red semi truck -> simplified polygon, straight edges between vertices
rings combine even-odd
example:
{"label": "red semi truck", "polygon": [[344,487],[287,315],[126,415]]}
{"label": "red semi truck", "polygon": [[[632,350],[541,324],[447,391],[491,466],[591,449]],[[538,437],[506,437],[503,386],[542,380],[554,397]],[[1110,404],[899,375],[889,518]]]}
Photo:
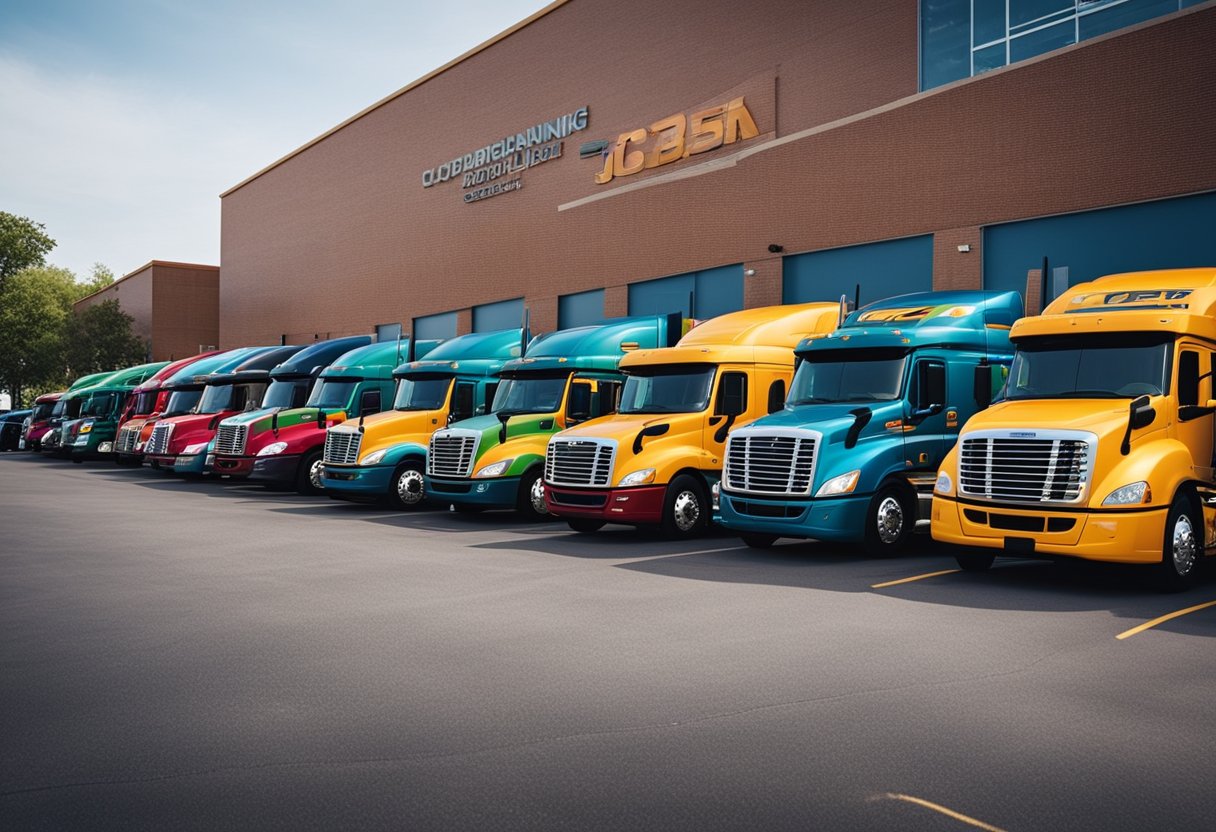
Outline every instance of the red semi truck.
{"label": "red semi truck", "polygon": [[140,438],[145,425],[156,421],[165,412],[172,390],[165,385],[167,381],[201,360],[219,354],[218,351],[209,351],[170,363],[132,391],[129,402],[120,419],[113,449],[114,461],[120,465],[140,465],[143,455],[143,444]]}

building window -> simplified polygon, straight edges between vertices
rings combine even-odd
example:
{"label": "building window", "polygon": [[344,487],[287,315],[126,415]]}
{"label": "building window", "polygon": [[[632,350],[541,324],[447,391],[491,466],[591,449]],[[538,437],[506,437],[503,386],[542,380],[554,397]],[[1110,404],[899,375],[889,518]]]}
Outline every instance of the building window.
{"label": "building window", "polygon": [[921,66],[921,89],[926,90],[962,78],[969,77],[1197,4],[1203,0],[920,0]]}

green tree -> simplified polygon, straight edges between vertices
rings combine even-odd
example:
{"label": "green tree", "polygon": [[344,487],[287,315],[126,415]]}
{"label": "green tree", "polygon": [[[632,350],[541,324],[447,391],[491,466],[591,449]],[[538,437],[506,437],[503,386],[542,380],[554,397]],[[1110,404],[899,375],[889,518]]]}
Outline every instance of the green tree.
{"label": "green tree", "polygon": [[122,311],[118,301],[111,299],[95,304],[68,316],[63,332],[63,355],[72,377],[121,368],[145,362],[149,347],[132,329],[133,318]]}
{"label": "green tree", "polygon": [[45,226],[27,218],[0,211],[0,292],[4,291],[10,277],[24,269],[44,265],[46,255],[57,243],[45,233]]}
{"label": "green tree", "polygon": [[87,280],[78,282],[78,299],[110,286],[115,282],[114,273],[106,266],[99,262],[95,262],[90,271],[90,275]]}
{"label": "green tree", "polygon": [[74,275],[67,269],[43,266],[25,269],[9,276],[4,290],[0,295],[0,386],[11,393],[15,410],[20,407],[26,389],[62,384],[65,380],[64,363],[64,330],[71,313],[71,305],[78,290]]}

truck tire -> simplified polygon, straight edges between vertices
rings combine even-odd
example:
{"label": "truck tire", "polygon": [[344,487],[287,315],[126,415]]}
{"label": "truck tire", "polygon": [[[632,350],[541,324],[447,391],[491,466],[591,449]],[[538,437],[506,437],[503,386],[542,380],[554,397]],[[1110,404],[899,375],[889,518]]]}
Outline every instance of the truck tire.
{"label": "truck tire", "polygon": [[1164,534],[1162,560],[1157,567],[1157,582],[1160,589],[1167,592],[1178,592],[1194,586],[1197,580],[1204,551],[1204,528],[1200,515],[1187,493],[1179,493],[1175,497],[1168,514]]}
{"label": "truck tire", "polygon": [[567,523],[570,529],[576,532],[584,534],[588,534],[596,532],[605,525],[605,521],[601,521],[589,518],[568,518]]}
{"label": "truck tire", "polygon": [[517,511],[525,520],[534,521],[548,519],[550,515],[544,500],[542,470],[539,466],[525,473],[521,479],[516,506]]}
{"label": "truck tire", "polygon": [[739,536],[744,544],[751,548],[760,549],[768,549],[772,547],[778,538],[777,535],[758,533],[741,533]]}
{"label": "truck tire", "polygon": [[984,552],[967,551],[955,553],[955,557],[956,563],[961,570],[969,572],[983,572],[989,570],[995,560],[995,554]]}
{"label": "truck tire", "polygon": [[707,492],[703,484],[698,478],[688,475],[680,475],[673,479],[668,488],[665,497],[660,528],[663,535],[670,539],[690,539],[700,536],[705,530],[708,524],[711,509]]}
{"label": "truck tire", "polygon": [[416,461],[410,461],[403,464],[396,469],[390,482],[389,501],[394,507],[403,510],[412,510],[418,507],[425,499],[422,465]]}
{"label": "truck tire", "polygon": [[892,482],[880,487],[873,497],[867,510],[864,533],[864,548],[869,555],[880,557],[888,557],[898,555],[906,546],[915,524],[915,495],[911,494],[909,488]]}
{"label": "truck tire", "polygon": [[323,459],[322,451],[318,449],[304,456],[298,465],[294,487],[297,493],[306,496],[320,494],[324,489],[320,474],[320,470]]}

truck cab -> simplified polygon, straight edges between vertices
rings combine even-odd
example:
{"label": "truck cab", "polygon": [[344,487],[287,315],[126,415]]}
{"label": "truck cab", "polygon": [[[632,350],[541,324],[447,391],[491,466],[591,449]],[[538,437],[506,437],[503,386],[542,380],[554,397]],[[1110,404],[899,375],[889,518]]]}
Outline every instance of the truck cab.
{"label": "truck cab", "polygon": [[145,456],[154,468],[192,476],[200,476],[207,472],[207,462],[218,424],[223,419],[241,412],[258,408],[270,383],[269,370],[298,352],[301,346],[256,347],[244,354],[233,354],[227,362],[207,375],[195,375],[194,382],[203,384],[201,391],[189,390],[189,399],[197,393],[197,402],[187,414],[156,420],[145,448]]}
{"label": "truck cab", "polygon": [[214,443],[214,452],[211,468],[215,474],[233,478],[246,478],[252,470],[255,457],[246,450],[250,432],[260,433],[277,426],[282,413],[303,408],[317,379],[327,366],[351,350],[366,347],[372,338],[365,335],[328,340],[310,344],[269,370],[270,382],[263,395],[259,408],[227,417],[219,423]]}
{"label": "truck cab", "polygon": [[860,544],[873,555],[896,555],[907,543],[914,529],[928,524],[933,482],[940,462],[954,444],[961,423],[988,405],[1012,357],[1008,328],[1023,314],[1018,293],[939,292],[904,295],[871,304],[850,314],[839,329],[829,335],[804,339],[796,349],[798,365],[784,409],[731,432],[728,438],[720,497],[721,524],[740,533],[745,543],[760,548],[771,546],[780,536]]}
{"label": "truck cab", "polygon": [[111,453],[120,418],[130,404],[133,390],[141,383],[166,366],[169,362],[157,362],[125,369],[112,374],[99,384],[93,387],[82,407],[71,450],[72,459],[77,462]]}
{"label": "truck cab", "polygon": [[51,427],[51,421],[56,404],[62,396],[64,392],[57,392],[42,395],[36,398],[28,423],[23,429],[20,447],[27,450],[38,451],[43,437]]}
{"label": "truck cab", "polygon": [[751,309],[722,315],[695,326],[673,346],[632,351],[619,362],[626,379],[618,412],[559,432],[547,444],[544,496],[549,513],[565,518],[573,530],[593,533],[607,522],[659,527],[670,537],[692,537],[702,532],[711,521],[711,491],[719,481],[727,432],[782,407],[793,370],[793,347],[806,335],[830,332],[840,321],[840,304],[816,303]]}
{"label": "truck cab", "polygon": [[397,383],[392,410],[351,419],[328,429],[325,443],[321,478],[326,494],[337,499],[364,502],[385,501],[403,510],[417,507],[424,499],[423,475],[431,434],[449,424],[487,412],[498,384],[497,375],[505,362],[522,354],[525,334],[521,328],[469,334],[444,341],[422,359],[409,361],[393,370]]}
{"label": "truck cab", "polygon": [[85,375],[79,378],[65,391],[55,403],[49,416],[47,430],[40,439],[39,451],[50,456],[66,456],[70,451],[64,451],[64,423],[78,419],[83,401],[76,395],[80,390],[93,386],[111,375],[113,371]]}
{"label": "truck cab", "polygon": [[1216,547],[1216,482],[1213,452],[1216,405],[1213,388],[1216,350],[1216,268],[1123,273],[1072,286],[1037,316],[1017,322],[1010,333],[1017,350],[1000,402],[966,422],[958,444],[938,467],[931,530],[935,540],[967,547],[957,554],[962,569],[986,570],[997,555],[1077,558],[1096,561],[1153,564],[1163,589],[1177,590],[1194,584],[1203,560]]}
{"label": "truck cab", "polygon": [[463,510],[514,509],[534,520],[548,514],[543,492],[545,448],[553,433],[615,411],[623,378],[619,365],[622,357],[637,349],[651,350],[678,339],[683,325],[680,315],[627,318],[554,332],[534,338],[523,357],[504,363],[490,414],[458,422],[431,435],[425,483],[425,495],[435,503],[450,503]]}
{"label": "truck cab", "polygon": [[358,416],[378,413],[391,402],[393,390],[392,369],[399,365],[409,344],[395,341],[361,346],[342,354],[321,371],[304,405],[247,418],[237,417],[246,427],[242,455],[220,455],[224,445],[217,439],[217,470],[224,470],[227,459],[240,460],[242,467],[248,466],[248,478],[277,487],[291,487],[304,495],[321,490],[320,467],[327,428],[346,420],[348,415]]}

